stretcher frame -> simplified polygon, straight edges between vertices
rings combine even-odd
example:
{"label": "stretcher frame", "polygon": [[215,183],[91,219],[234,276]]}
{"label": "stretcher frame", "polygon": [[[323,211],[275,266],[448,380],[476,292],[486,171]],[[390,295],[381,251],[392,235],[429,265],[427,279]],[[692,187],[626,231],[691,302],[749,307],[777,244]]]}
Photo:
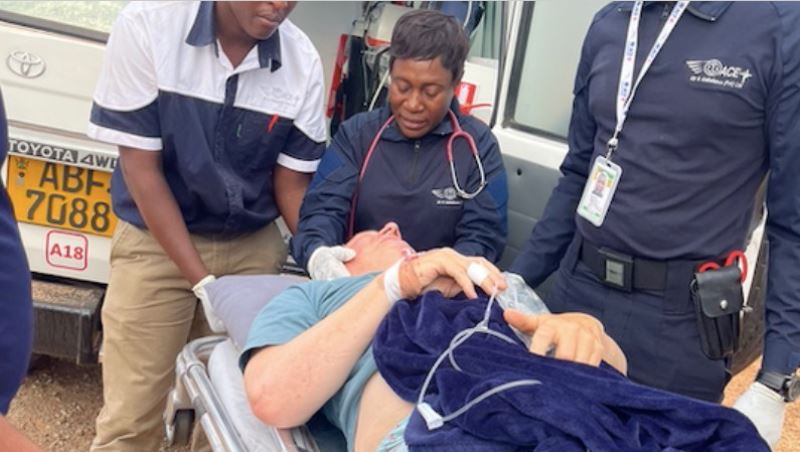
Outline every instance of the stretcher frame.
{"label": "stretcher frame", "polygon": [[[224,336],[210,336],[193,340],[185,346],[176,359],[175,384],[168,396],[167,406],[163,416],[167,441],[171,445],[185,445],[191,437],[193,425],[200,426],[208,439],[211,449],[215,452],[248,452],[248,449],[235,427],[231,417],[219,397],[210,379],[206,365],[211,354],[215,347],[228,338]],[[275,445],[274,451],[289,452],[319,452],[317,445],[307,428],[303,426],[290,429],[269,428]]]}

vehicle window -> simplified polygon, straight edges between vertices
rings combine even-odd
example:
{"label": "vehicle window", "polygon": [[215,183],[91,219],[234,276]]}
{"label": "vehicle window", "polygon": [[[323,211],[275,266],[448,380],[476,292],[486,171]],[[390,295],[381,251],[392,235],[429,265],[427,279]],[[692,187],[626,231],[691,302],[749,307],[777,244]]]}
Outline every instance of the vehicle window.
{"label": "vehicle window", "polygon": [[500,45],[500,38],[502,14],[500,2],[485,2],[484,12],[481,21],[472,33],[470,37],[470,49],[469,56],[493,59],[499,59]]}
{"label": "vehicle window", "polygon": [[511,78],[510,104],[506,114],[512,127],[542,132],[564,138],[566,137],[571,110],[573,83],[582,43],[594,14],[606,4],[607,0],[590,0],[579,2],[526,2],[523,13],[521,36],[528,36],[518,41],[513,72]]}
{"label": "vehicle window", "polygon": [[42,19],[56,23],[84,29],[96,32],[108,33],[118,12],[126,5],[126,1],[14,1],[0,0],[0,16],[4,11],[25,16],[32,19]]}

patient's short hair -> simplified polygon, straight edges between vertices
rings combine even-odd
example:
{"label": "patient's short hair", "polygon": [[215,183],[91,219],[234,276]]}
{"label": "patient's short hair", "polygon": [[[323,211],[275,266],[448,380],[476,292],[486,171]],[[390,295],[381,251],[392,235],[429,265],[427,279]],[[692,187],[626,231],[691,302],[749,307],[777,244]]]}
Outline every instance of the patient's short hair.
{"label": "patient's short hair", "polygon": [[390,55],[390,68],[395,59],[428,60],[440,58],[442,66],[453,74],[453,82],[459,81],[463,73],[464,65],[469,48],[468,40],[461,24],[453,17],[436,10],[421,9],[412,11],[405,14],[399,19],[394,28],[391,40]]}

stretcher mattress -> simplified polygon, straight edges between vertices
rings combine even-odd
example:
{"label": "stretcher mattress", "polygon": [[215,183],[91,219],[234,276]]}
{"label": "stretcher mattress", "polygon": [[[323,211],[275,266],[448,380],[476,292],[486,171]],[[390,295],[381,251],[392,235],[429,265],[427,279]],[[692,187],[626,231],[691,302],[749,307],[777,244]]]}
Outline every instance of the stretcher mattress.
{"label": "stretcher mattress", "polygon": [[[249,452],[272,452],[285,450],[281,444],[278,430],[268,426],[261,422],[252,412],[246,397],[243,381],[242,374],[238,366],[238,359],[239,353],[230,338],[216,346],[209,359],[208,364],[209,377],[216,391],[242,440]],[[291,444],[288,440],[284,443]]]}
{"label": "stretcher mattress", "polygon": [[[297,429],[281,430],[265,425],[251,411],[245,392],[242,374],[238,366],[239,351],[230,338],[215,347],[208,360],[208,374],[215,391],[248,452],[274,451],[293,452],[300,449],[305,450],[306,438],[293,438],[292,434],[298,434]],[[344,437],[341,432],[329,423],[322,414],[316,414],[306,425],[314,440],[319,451],[328,452],[346,452],[347,448]],[[303,447],[294,446],[301,443]]]}

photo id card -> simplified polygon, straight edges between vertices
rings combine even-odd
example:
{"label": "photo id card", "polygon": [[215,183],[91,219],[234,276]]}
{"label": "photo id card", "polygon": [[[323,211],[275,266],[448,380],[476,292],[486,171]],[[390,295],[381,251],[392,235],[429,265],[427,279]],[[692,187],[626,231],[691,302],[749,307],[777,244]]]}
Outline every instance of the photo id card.
{"label": "photo id card", "polygon": [[594,225],[600,227],[603,223],[615,193],[620,178],[622,174],[622,170],[620,166],[608,160],[603,156],[598,156],[593,165],[577,210],[578,214]]}

